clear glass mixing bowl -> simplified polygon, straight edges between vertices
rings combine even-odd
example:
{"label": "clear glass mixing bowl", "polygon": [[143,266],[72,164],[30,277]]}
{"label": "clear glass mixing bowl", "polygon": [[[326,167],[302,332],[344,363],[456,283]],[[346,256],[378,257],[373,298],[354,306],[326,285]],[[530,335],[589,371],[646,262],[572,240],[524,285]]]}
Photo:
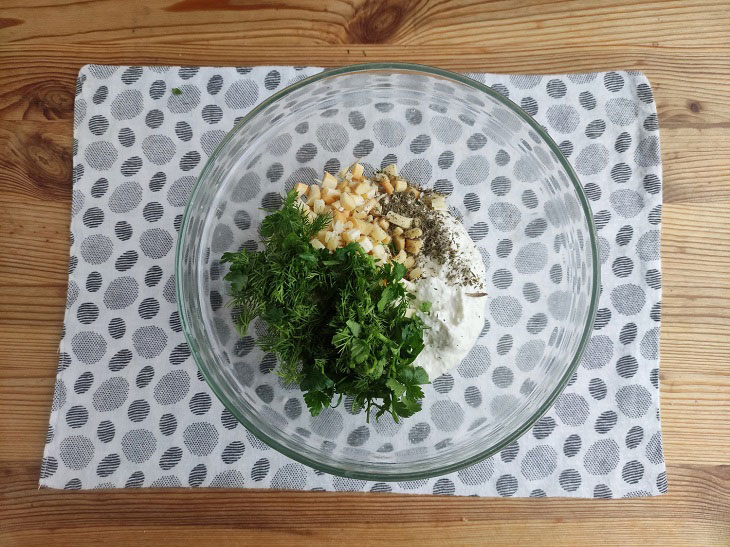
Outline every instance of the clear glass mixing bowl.
{"label": "clear glass mixing bowl", "polygon": [[[181,225],[177,254],[177,298],[184,331],[195,359],[212,390],[249,431],[285,455],[325,472],[370,480],[403,480],[424,478],[457,470],[492,455],[523,434],[550,406],[572,376],[590,334],[599,292],[596,237],[589,205],[575,173],[545,130],[511,101],[469,78],[430,67],[391,63],[354,66],[327,71],[295,83],[257,106],[225,137],[200,174]],[[404,177],[447,194],[452,213],[462,220],[482,254],[487,272],[486,320],[476,346],[458,367],[426,386],[422,412],[396,424],[387,416],[367,422],[363,411],[353,415],[350,400],[312,419],[297,387],[283,383],[275,374],[276,357],[261,353],[253,343],[264,326],[258,322],[242,340],[237,334],[219,259],[223,251],[258,248],[257,228],[266,208],[278,205],[282,195],[300,181],[309,182],[352,163],[357,156],[371,170],[395,162]]]}

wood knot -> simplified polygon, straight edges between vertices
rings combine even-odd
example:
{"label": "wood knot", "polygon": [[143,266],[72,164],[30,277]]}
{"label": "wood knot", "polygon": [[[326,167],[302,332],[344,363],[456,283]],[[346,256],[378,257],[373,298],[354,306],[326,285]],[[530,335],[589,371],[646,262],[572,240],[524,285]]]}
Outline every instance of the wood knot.
{"label": "wood knot", "polygon": [[74,94],[72,90],[67,87],[55,82],[46,82],[27,88],[28,94],[30,98],[29,103],[29,109],[38,113],[42,119],[50,120],[67,119],[73,119],[74,103]]}
{"label": "wood knot", "polygon": [[347,43],[378,44],[389,43],[406,17],[410,2],[395,0],[373,0],[365,3],[357,11],[346,27]]}
{"label": "wood knot", "polygon": [[21,143],[22,150],[25,161],[26,168],[37,189],[44,195],[66,198],[69,193],[71,178],[71,167],[73,159],[70,149],[51,136],[47,136],[39,132],[34,132],[25,136]]}
{"label": "wood knot", "polygon": [[689,103],[689,109],[694,113],[699,113],[701,110],[701,106],[699,102],[694,101]]}
{"label": "wood knot", "polygon": [[23,24],[25,21],[21,19],[9,18],[0,18],[0,29],[2,29]]}

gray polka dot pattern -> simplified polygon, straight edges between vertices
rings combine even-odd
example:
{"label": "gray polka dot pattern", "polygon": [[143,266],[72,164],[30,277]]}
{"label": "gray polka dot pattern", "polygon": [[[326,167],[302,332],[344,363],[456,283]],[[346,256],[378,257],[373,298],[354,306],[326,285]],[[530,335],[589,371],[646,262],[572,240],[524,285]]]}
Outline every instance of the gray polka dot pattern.
{"label": "gray polka dot pattern", "polygon": [[[198,371],[182,334],[175,303],[174,248],[184,207],[205,161],[238,118],[271,94],[322,69],[285,67],[192,68],[188,67],[110,67],[90,65],[81,69],[75,112],[71,263],[65,324],[40,485],[57,488],[209,486],[422,493],[447,495],[620,497],[666,493],[667,485],[658,410],[661,168],[655,106],[645,76],[635,72],[557,76],[468,74],[504,94],[533,115],[554,137],[582,180],[598,228],[602,289],[596,321],[581,364],[554,406],[529,432],[495,456],[442,478],[373,484],[319,473],[277,453],[245,430],[211,393]],[[543,173],[499,138],[499,127],[516,128],[514,114],[501,107],[494,111],[494,121],[480,128],[467,114],[453,120],[442,104],[369,104],[353,97],[346,115],[324,108],[315,119],[271,138],[258,166],[244,166],[228,203],[216,212],[220,221],[210,235],[210,302],[214,310],[227,314],[217,255],[238,245],[255,246],[259,207],[276,205],[276,192],[321,175],[323,166],[333,173],[357,156],[372,170],[395,160],[405,176],[443,191],[481,250],[490,284],[487,318],[478,343],[461,364],[429,385],[423,412],[399,425],[387,418],[365,424],[363,410],[353,409],[351,400],[312,419],[296,387],[283,385],[271,372],[276,362],[253,347],[253,337],[238,341],[222,316],[216,318],[219,338],[231,346],[231,366],[239,382],[263,402],[272,424],[296,424],[296,436],[317,440],[325,450],[372,450],[384,455],[400,450],[416,457],[429,447],[446,450],[453,435],[478,430],[492,417],[509,416],[523,396],[540,387],[536,374],[565,335],[559,326],[571,316],[569,268],[551,259],[554,251],[584,247],[587,238],[554,237],[564,215],[581,215],[575,199],[558,197],[568,181],[556,176],[549,182],[557,198],[539,191]],[[521,146],[549,165],[556,161],[536,136],[526,134]]]}

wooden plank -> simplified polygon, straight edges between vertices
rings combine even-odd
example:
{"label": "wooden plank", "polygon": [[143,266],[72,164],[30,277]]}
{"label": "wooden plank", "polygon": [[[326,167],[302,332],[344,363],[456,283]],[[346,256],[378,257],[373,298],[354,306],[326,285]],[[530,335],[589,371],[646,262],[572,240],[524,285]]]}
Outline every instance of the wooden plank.
{"label": "wooden plank", "polygon": [[225,542],[238,542],[276,540],[309,544],[341,544],[342,536],[367,538],[367,543],[409,545],[417,536],[420,543],[432,545],[498,542],[512,545],[532,537],[553,538],[563,544],[583,544],[597,533],[612,533],[601,543],[616,544],[634,543],[638,531],[644,529],[652,543],[669,542],[686,545],[689,538],[697,545],[726,545],[730,537],[730,512],[726,501],[730,495],[730,467],[669,466],[671,495],[662,498],[606,501],[565,499],[525,500],[505,500],[381,494],[286,492],[206,489],[194,491],[178,489],[65,493],[51,490],[35,490],[37,467],[16,462],[0,465],[0,475],[5,479],[1,490],[6,504],[0,541],[11,540],[16,544],[48,537],[52,530],[58,544],[73,538],[74,544],[92,544],[121,532],[124,544],[135,540],[149,542],[162,539],[161,531],[186,542],[192,538],[215,538]]}
{"label": "wooden plank", "polygon": [[282,46],[250,46],[231,48],[219,45],[202,46],[158,44],[58,45],[49,52],[45,46],[0,44],[0,119],[69,120],[73,117],[73,95],[75,79],[80,67],[87,63],[118,64],[178,64],[223,66],[281,64],[292,65],[336,66],[355,63],[394,60],[427,64],[457,71],[509,73],[559,73],[633,68],[645,71],[654,87],[662,129],[677,126],[691,127],[703,124],[730,129],[730,80],[722,77],[730,72],[730,46],[706,47],[703,40],[702,45],[663,48],[632,44],[622,47],[577,45],[569,49],[557,48],[552,45],[538,49],[506,49],[501,46],[486,48],[462,46],[444,48],[440,46],[402,47],[375,45],[351,46],[304,46],[294,49]]}
{"label": "wooden plank", "polygon": [[56,286],[65,288],[68,279],[70,200],[56,201],[46,201],[34,200],[18,202],[13,200],[6,200],[4,192],[0,197],[0,233],[4,235],[0,247],[3,257],[0,261],[0,287],[35,284],[42,285],[52,284]]}
{"label": "wooden plank", "polygon": [[[724,127],[711,124],[693,124],[689,126],[676,126],[668,118],[673,107],[669,106],[665,111],[659,111],[663,177],[663,201],[665,205],[692,203],[700,206],[705,203],[730,202],[730,125]],[[666,214],[666,208],[662,211]]]}
{"label": "wooden plank", "polygon": [[52,123],[45,121],[28,121],[16,122],[0,119],[0,147],[3,151],[0,161],[0,181],[2,181],[2,201],[7,202],[22,196],[32,197],[48,201],[62,201],[66,204],[71,198],[71,172],[73,163],[72,148],[72,125],[67,121]]}
{"label": "wooden plank", "polygon": [[456,2],[428,1],[340,0],[328,2],[325,8],[316,0],[288,0],[277,2],[248,2],[237,0],[150,0],[115,10],[115,17],[109,17],[109,2],[29,0],[8,0],[4,5],[5,42],[38,44],[123,42],[130,43],[152,43],[221,44],[227,47],[250,45],[371,44],[452,46],[457,45],[519,47],[540,49],[547,43],[562,47],[584,44],[606,46],[636,43],[695,46],[700,28],[703,44],[710,46],[727,45],[728,11],[724,0],[699,0],[691,2],[654,0],[637,4],[631,0],[610,0],[600,3],[583,0],[561,2],[533,0],[519,2],[467,0]]}
{"label": "wooden plank", "polygon": [[[285,0],[274,2],[235,0],[150,0],[130,3],[112,0],[6,0],[0,8],[0,232],[0,503],[0,545],[192,543],[283,543],[340,545],[347,537],[387,545],[522,543],[730,545],[730,442],[727,429],[730,382],[726,359],[730,352],[730,267],[727,210],[730,198],[730,15],[726,0],[572,1],[392,0]],[[39,461],[46,426],[64,304],[68,250],[70,147],[75,77],[84,63],[214,65],[286,64],[327,66],[390,60],[423,63],[461,71],[556,73],[634,68],[645,71],[653,86],[660,120],[664,166],[662,373],[662,417],[671,494],[663,498],[604,502],[581,500],[489,500],[381,495],[199,490],[70,493],[36,490]]]}
{"label": "wooden plank", "polygon": [[[0,347],[3,348],[0,357],[0,378],[4,381],[9,378],[21,378],[21,385],[42,385],[48,389],[48,393],[52,393],[56,374],[56,367],[58,360],[58,350],[62,326],[64,306],[61,300],[57,299],[58,304],[56,313],[51,316],[48,323],[39,323],[31,325],[11,326],[3,325],[0,334]],[[31,288],[39,293],[39,298],[45,294],[35,286]],[[9,400],[10,404],[21,402],[20,398]],[[48,398],[44,407],[50,408],[50,398]],[[25,342],[29,340],[33,340],[32,345]],[[59,293],[57,288],[53,294]],[[0,425],[4,419],[0,417]]]}

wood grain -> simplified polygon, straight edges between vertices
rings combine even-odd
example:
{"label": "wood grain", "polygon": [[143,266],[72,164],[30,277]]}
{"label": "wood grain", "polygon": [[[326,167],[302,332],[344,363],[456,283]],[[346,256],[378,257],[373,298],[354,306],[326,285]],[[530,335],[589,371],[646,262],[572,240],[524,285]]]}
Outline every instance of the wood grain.
{"label": "wood grain", "polygon": [[[346,537],[375,545],[520,543],[730,545],[730,331],[730,14],[726,0],[670,1],[505,1],[290,0],[267,2],[243,0],[4,0],[0,12],[0,344],[0,545],[120,543],[315,544],[340,545]],[[258,491],[185,490],[84,492],[40,491],[36,486],[55,373],[58,343],[65,308],[70,210],[71,139],[75,77],[85,63],[221,65],[286,64],[328,66],[386,60],[417,62],[462,71],[557,73],[631,68],[645,71],[652,83],[660,120],[664,174],[662,246],[664,288],[661,351],[661,404],[670,493],[662,498],[607,501],[575,500],[516,500]]]}
{"label": "wood grain", "polygon": [[174,64],[236,66],[248,64],[284,64],[326,66],[394,60],[427,64],[458,71],[485,71],[508,73],[557,73],[634,68],[645,71],[654,86],[659,113],[666,127],[678,126],[708,128],[715,126],[726,129],[730,127],[730,81],[725,77],[730,71],[730,45],[714,47],[700,45],[693,47],[686,46],[658,47],[637,44],[607,47],[581,45],[565,49],[551,44],[538,50],[513,50],[502,46],[445,48],[440,46],[398,47],[377,45],[316,47],[264,46],[245,47],[245,53],[220,45],[162,44],[152,46],[135,44],[81,45],[56,44],[51,52],[44,46],[0,44],[0,93],[0,115],[4,119],[49,120],[73,118],[73,84],[81,64],[88,63],[129,64]]}
{"label": "wood grain", "polygon": [[548,42],[562,47],[584,44],[604,46],[622,46],[629,42],[643,42],[653,45],[697,45],[697,32],[701,28],[703,45],[727,45],[727,4],[724,0],[672,1],[647,1],[638,5],[633,0],[585,1],[500,1],[462,0],[458,1],[336,0],[323,4],[317,0],[287,0],[275,2],[236,0],[148,0],[144,2],[121,2],[110,17],[110,2],[90,1],[6,0],[3,16],[13,21],[5,28],[6,41],[13,43],[56,44],[61,41],[96,44],[109,42],[152,43],[222,44],[228,47],[258,45],[364,44],[466,46],[497,45],[522,49],[540,49]]}
{"label": "wood grain", "polygon": [[[44,539],[44,530],[56,529],[87,545],[104,539],[103,534],[122,534],[125,544],[135,541],[150,541],[147,535],[151,530],[154,540],[164,540],[165,536],[203,539],[209,534],[218,541],[233,544],[255,534],[262,542],[275,539],[285,543],[315,541],[327,544],[341,544],[342,534],[370,538],[372,544],[412,545],[414,538],[427,545],[482,543],[488,538],[490,544],[511,544],[537,537],[551,538],[564,544],[580,544],[586,536],[611,531],[611,545],[631,541],[642,527],[648,527],[653,537],[684,545],[693,535],[708,545],[722,545],[730,533],[730,513],[724,501],[730,493],[730,468],[699,466],[668,467],[677,491],[662,499],[636,500],[493,500],[466,498],[417,497],[404,495],[313,493],[305,492],[240,491],[209,489],[193,492],[181,489],[67,493],[47,490],[28,492],[35,484],[35,468],[16,466],[17,472],[5,478],[7,495],[13,499],[12,508],[6,512],[4,526],[18,543]],[[438,534],[429,534],[437,525]]]}

